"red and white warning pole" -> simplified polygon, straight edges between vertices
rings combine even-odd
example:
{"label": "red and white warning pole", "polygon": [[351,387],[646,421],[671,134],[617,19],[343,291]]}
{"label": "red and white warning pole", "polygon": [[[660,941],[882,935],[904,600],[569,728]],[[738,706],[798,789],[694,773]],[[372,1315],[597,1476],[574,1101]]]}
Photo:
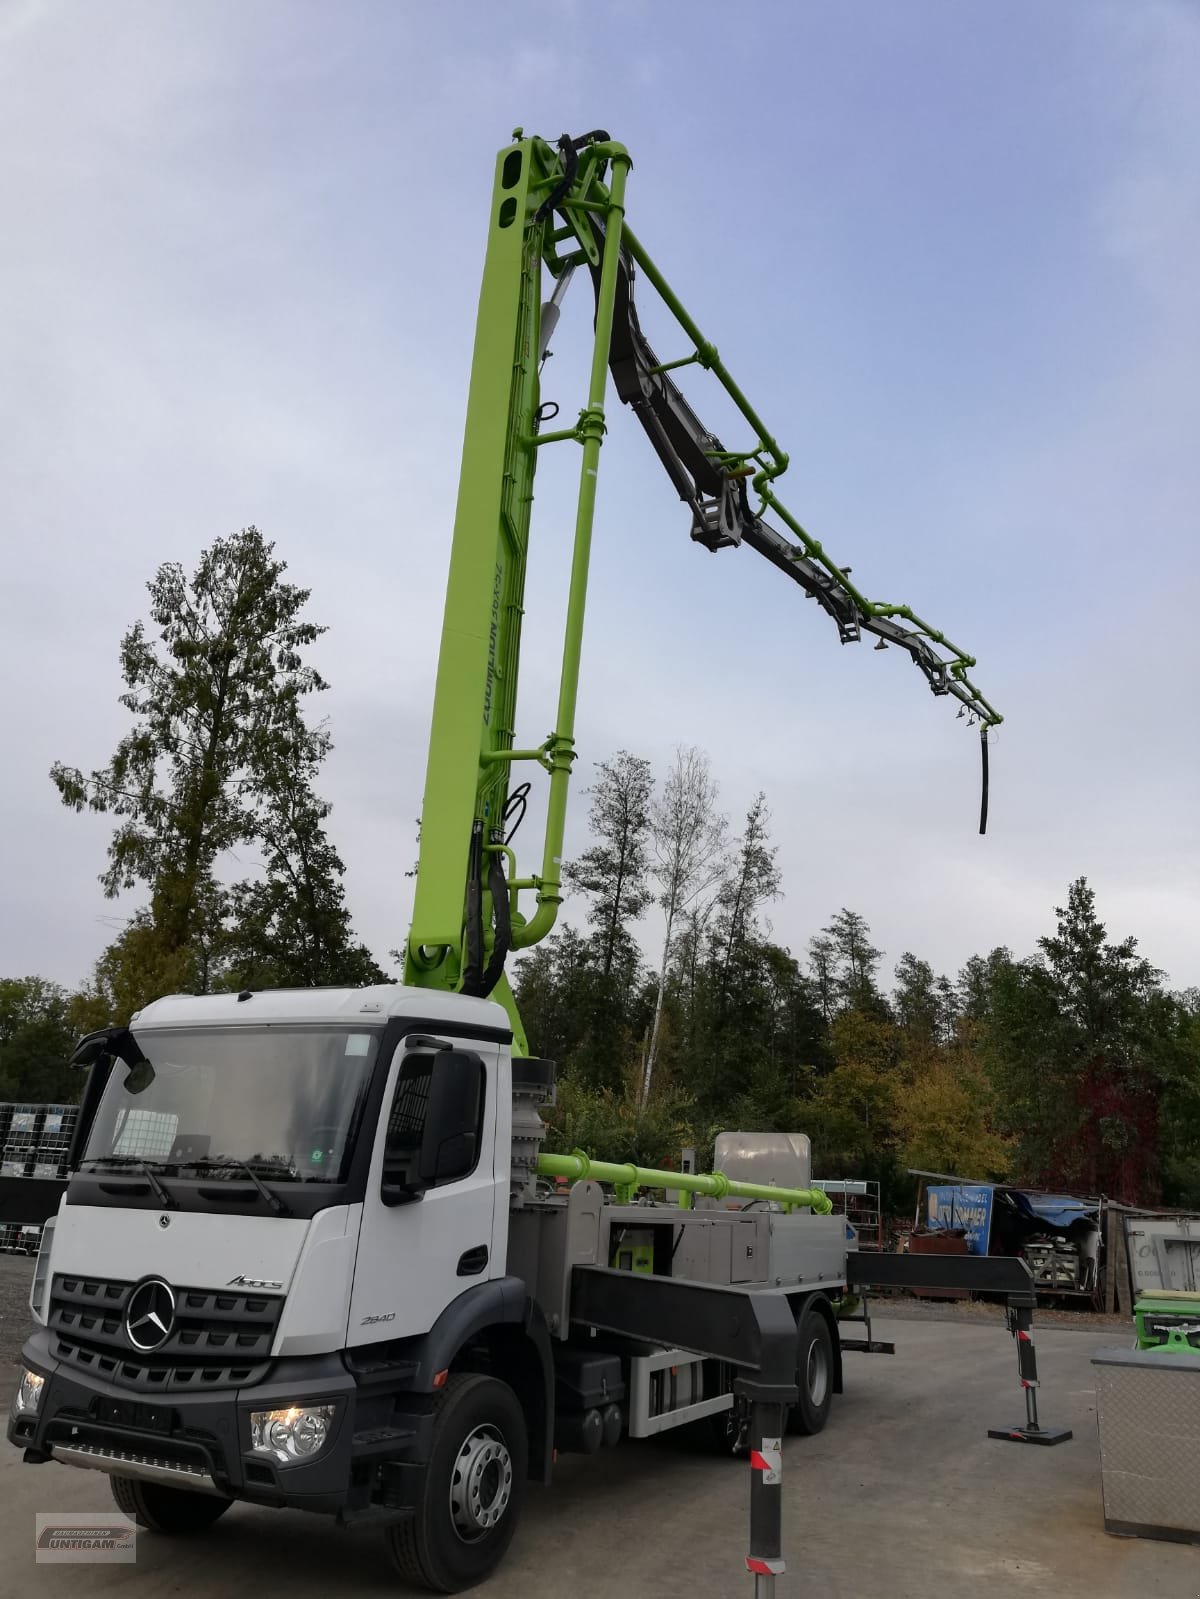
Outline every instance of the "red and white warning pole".
{"label": "red and white warning pole", "polygon": [[756,1401],[751,1406],[751,1441],[750,1548],[745,1564],[754,1577],[754,1599],[772,1599],[775,1593],[775,1578],[786,1570],[782,1552],[782,1443],[784,1410],[782,1404]]}

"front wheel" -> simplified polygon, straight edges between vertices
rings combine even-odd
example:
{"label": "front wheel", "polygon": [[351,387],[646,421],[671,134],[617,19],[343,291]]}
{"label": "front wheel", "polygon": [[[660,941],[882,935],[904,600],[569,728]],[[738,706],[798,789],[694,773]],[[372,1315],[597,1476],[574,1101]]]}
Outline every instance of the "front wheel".
{"label": "front wheel", "polygon": [[452,1593],[474,1586],[490,1574],[509,1547],[518,1522],[527,1472],[528,1443],[524,1415],[513,1391],[501,1381],[475,1374],[457,1374],[448,1381],[436,1413],[430,1455],[414,1515],[388,1530],[389,1547],[400,1575],[435,1592]]}
{"label": "front wheel", "polygon": [[798,1325],[797,1358],[797,1384],[799,1392],[797,1403],[792,1407],[788,1420],[788,1431],[793,1434],[812,1435],[822,1431],[828,1419],[833,1398],[833,1353],[832,1338],[827,1321],[821,1313],[810,1306],[801,1313]]}
{"label": "front wheel", "polygon": [[109,1478],[113,1498],[118,1508],[143,1528],[160,1534],[180,1536],[194,1535],[207,1530],[231,1505],[229,1499],[114,1475]]}

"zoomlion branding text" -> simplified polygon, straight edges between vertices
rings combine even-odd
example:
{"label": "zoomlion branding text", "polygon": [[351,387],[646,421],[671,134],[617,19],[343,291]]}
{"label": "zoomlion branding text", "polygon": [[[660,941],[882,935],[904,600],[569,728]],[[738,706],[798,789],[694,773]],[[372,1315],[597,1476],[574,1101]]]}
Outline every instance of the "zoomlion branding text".
{"label": "zoomlion branding text", "polygon": [[483,712],[484,726],[490,726],[492,710],[494,681],[496,674],[496,661],[503,580],[503,564],[497,561],[494,578],[491,617],[489,626],[488,659]]}

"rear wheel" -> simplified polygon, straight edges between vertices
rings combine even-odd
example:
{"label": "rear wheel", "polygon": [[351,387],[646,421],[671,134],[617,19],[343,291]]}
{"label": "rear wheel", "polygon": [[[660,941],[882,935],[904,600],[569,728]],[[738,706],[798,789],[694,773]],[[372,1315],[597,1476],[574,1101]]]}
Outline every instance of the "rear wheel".
{"label": "rear wheel", "polygon": [[141,1527],[164,1535],[187,1536],[204,1532],[223,1515],[233,1501],[228,1499],[119,1476],[109,1478],[113,1498],[118,1508]]}
{"label": "rear wheel", "polygon": [[497,1565],[510,1544],[519,1517],[527,1471],[527,1438],[524,1414],[511,1388],[495,1379],[474,1374],[451,1376],[437,1410],[429,1459],[414,1515],[388,1530],[390,1552],[401,1576],[436,1592],[457,1592],[483,1581]]}
{"label": "rear wheel", "polygon": [[797,1382],[799,1396],[788,1417],[788,1432],[807,1436],[818,1433],[826,1426],[832,1403],[834,1370],[832,1338],[826,1318],[811,1305],[801,1313],[798,1325],[797,1356]]}

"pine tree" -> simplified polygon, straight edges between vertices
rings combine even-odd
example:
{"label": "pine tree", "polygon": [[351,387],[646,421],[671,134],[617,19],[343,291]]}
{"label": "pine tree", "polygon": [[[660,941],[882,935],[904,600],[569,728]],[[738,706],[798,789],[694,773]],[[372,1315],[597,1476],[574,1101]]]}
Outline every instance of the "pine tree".
{"label": "pine tree", "polygon": [[649,761],[622,751],[597,766],[599,777],[591,789],[589,822],[595,842],[565,869],[567,880],[587,894],[599,969],[606,980],[612,975],[615,966],[637,964],[632,925],[650,903],[653,894],[649,884],[653,779]]}

